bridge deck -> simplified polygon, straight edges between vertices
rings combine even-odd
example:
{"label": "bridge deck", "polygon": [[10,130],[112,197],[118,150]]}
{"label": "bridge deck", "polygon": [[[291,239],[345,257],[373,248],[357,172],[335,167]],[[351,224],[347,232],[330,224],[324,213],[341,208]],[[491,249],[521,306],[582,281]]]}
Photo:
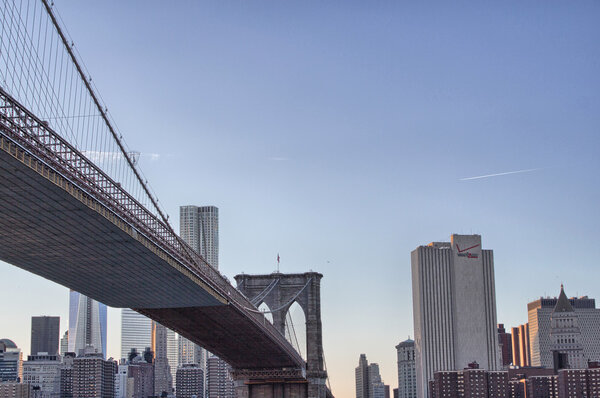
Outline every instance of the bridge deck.
{"label": "bridge deck", "polygon": [[32,156],[15,150],[15,144],[0,133],[0,259],[82,293],[110,306],[133,308],[147,315],[220,356],[236,368],[275,368],[298,367],[298,363],[245,313],[229,303],[227,298],[220,294],[153,243],[79,188]]}

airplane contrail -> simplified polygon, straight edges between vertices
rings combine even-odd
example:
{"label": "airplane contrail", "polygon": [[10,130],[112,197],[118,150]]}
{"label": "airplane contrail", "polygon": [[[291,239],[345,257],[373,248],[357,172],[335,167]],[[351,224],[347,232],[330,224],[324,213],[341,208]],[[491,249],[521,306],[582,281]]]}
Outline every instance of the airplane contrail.
{"label": "airplane contrail", "polygon": [[491,177],[507,175],[514,174],[530,172],[534,171],[541,170],[541,168],[534,168],[532,169],[526,169],[514,171],[505,172],[486,175],[477,176],[471,177],[460,178],[459,181],[463,181],[479,179],[487,178]]}

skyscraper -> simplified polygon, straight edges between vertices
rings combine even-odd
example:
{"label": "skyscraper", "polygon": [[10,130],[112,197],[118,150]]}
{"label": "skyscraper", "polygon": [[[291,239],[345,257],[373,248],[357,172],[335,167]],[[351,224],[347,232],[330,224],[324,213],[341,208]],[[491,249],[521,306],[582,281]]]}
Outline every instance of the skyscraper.
{"label": "skyscraper", "polygon": [[204,371],[204,366],[205,360],[204,356],[205,354],[203,349],[189,340],[184,338],[180,336],[178,341],[179,347],[179,365],[188,364],[200,364]]}
{"label": "skyscraper", "polygon": [[385,386],[381,378],[379,367],[378,363],[371,363],[368,367],[369,394],[369,398],[385,398],[386,391]]}
{"label": "skyscraper", "polygon": [[579,327],[578,317],[565,294],[563,286],[561,284],[561,291],[556,305],[551,315],[551,328],[550,333],[552,345],[552,352],[557,352],[563,354],[567,354],[569,368],[574,369],[584,369],[587,365],[587,360],[583,352],[583,348],[581,342],[581,331]]}
{"label": "skyscraper", "polygon": [[154,364],[154,395],[161,396],[163,392],[169,394],[172,392],[172,377],[167,355],[167,328],[158,323],[153,321],[152,324],[152,349],[155,355]]}
{"label": "skyscraper", "polygon": [[381,378],[379,370],[379,365],[376,363],[369,364],[365,354],[361,354],[359,360],[359,366],[355,368],[356,396],[358,398],[386,398],[386,394],[389,395],[389,387],[384,384]]}
{"label": "skyscraper", "polygon": [[[578,333],[577,344],[581,344],[583,354],[586,359],[592,361],[600,361],[600,309],[596,308],[595,300],[586,296],[575,298],[576,297],[567,298],[566,293],[559,308],[567,308],[565,301],[571,306],[573,313],[567,310],[565,314],[559,315],[561,311],[555,311],[559,301],[560,297],[543,297],[528,304],[528,336],[530,355],[530,366],[536,366],[553,367],[553,357],[552,350],[557,342],[552,336],[552,318],[554,313],[556,319],[566,316],[572,318],[576,315]],[[561,289],[561,296],[565,291]],[[565,336],[556,338],[569,338]]]}
{"label": "skyscraper", "polygon": [[44,316],[32,316],[31,337],[31,355],[37,355],[38,353],[45,352],[51,355],[56,355],[59,351],[59,326],[60,318],[58,317]]}
{"label": "skyscraper", "polygon": [[[218,208],[214,206],[197,206],[189,205],[180,207],[180,234],[182,239],[187,243],[208,262],[209,265],[218,270],[219,266],[219,247]],[[179,339],[179,365],[196,363],[200,365],[205,376],[208,377],[206,365],[208,354],[204,349],[192,343],[188,340],[180,336]],[[213,375],[213,381],[218,375]],[[227,366],[224,362],[221,366]],[[220,367],[214,367],[215,370]],[[180,385],[177,381],[176,385]]]}
{"label": "skyscraper", "polygon": [[515,366],[522,366],[520,367],[530,366],[530,352],[529,333],[529,329],[528,324],[522,324],[517,327],[513,327],[512,330],[511,340],[512,342],[511,348],[512,352],[512,364]]}
{"label": "skyscraper", "polygon": [[369,391],[368,362],[365,354],[361,354],[359,359],[359,363],[355,370],[355,382],[356,398],[369,398]]}
{"label": "skyscraper", "polygon": [[144,316],[129,308],[123,308],[121,315],[121,358],[126,358],[131,349],[134,348],[139,352],[144,352],[145,348],[152,346],[152,320]]}
{"label": "skyscraper", "polygon": [[219,249],[218,218],[218,208],[214,206],[196,206],[190,205],[180,207],[180,237],[187,243],[207,261],[215,269],[219,269],[219,263],[218,259]]}
{"label": "skyscraper", "polygon": [[409,338],[396,346],[397,352],[398,376],[398,394],[399,398],[416,398],[417,394],[415,366],[415,358],[414,341]]}
{"label": "skyscraper", "polygon": [[170,369],[171,374],[172,386],[175,386],[177,367],[178,369],[179,363],[178,341],[177,334],[173,331],[167,328],[166,332],[167,356],[168,362]]}
{"label": "skyscraper", "polygon": [[501,357],[501,363],[503,368],[507,368],[511,364],[513,359],[512,356],[512,337],[511,333],[506,332],[504,324],[498,324],[498,337],[500,349]]}
{"label": "skyscraper", "polygon": [[428,397],[428,382],[433,378],[434,371],[447,370],[458,370],[475,361],[488,370],[496,370],[499,366],[499,350],[496,326],[496,309],[493,252],[482,248],[480,235],[461,235],[453,234],[450,242],[436,242],[416,248],[411,255],[414,329],[415,333],[415,354],[418,398]]}
{"label": "skyscraper", "polygon": [[93,347],[106,358],[107,314],[107,309],[106,305],[92,299],[72,290],[70,291],[69,316],[69,335],[68,342],[69,352],[73,352],[77,354],[89,345]]}

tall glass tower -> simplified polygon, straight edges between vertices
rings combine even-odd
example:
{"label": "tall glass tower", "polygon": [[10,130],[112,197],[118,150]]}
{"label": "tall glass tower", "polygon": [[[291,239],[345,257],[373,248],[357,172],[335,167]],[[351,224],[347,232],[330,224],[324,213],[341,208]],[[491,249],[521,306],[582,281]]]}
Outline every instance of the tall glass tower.
{"label": "tall glass tower", "polygon": [[106,359],[107,351],[107,343],[106,339],[107,333],[107,306],[97,301],[72,290],[70,291],[69,316],[68,350],[77,354],[87,346],[93,346],[98,352],[103,354],[104,359]]}
{"label": "tall glass tower", "polygon": [[146,348],[152,346],[152,320],[146,317],[129,308],[123,308],[121,315],[121,358],[127,358],[132,348],[135,348],[138,353],[142,354]]}

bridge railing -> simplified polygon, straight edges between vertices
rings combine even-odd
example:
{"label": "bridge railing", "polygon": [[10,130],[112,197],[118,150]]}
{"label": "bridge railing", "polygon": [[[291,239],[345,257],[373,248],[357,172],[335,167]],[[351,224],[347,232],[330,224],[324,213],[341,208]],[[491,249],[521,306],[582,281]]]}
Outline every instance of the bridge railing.
{"label": "bridge railing", "polygon": [[116,182],[82,153],[41,120],[23,106],[0,86],[0,128],[5,135],[27,151],[48,165],[112,211],[136,230],[148,238],[239,309],[270,335],[298,364],[302,364],[303,360],[281,333],[265,320],[264,315],[247,310],[256,308],[247,298],[231,285],[229,281],[180,238],[163,222],[128,193],[120,184]]}
{"label": "bridge railing", "polygon": [[[72,182],[131,226],[136,232],[145,236],[249,317],[295,358],[300,356],[280,333],[262,315],[246,310],[255,308],[227,279],[209,264],[174,232],[162,210],[117,130],[110,120],[107,108],[93,88],[91,77],[76,56],[73,41],[60,27],[50,1],[7,0],[0,3],[0,86],[0,128],[8,138]],[[110,156],[113,162],[107,165],[101,160],[94,160],[94,154]]]}

